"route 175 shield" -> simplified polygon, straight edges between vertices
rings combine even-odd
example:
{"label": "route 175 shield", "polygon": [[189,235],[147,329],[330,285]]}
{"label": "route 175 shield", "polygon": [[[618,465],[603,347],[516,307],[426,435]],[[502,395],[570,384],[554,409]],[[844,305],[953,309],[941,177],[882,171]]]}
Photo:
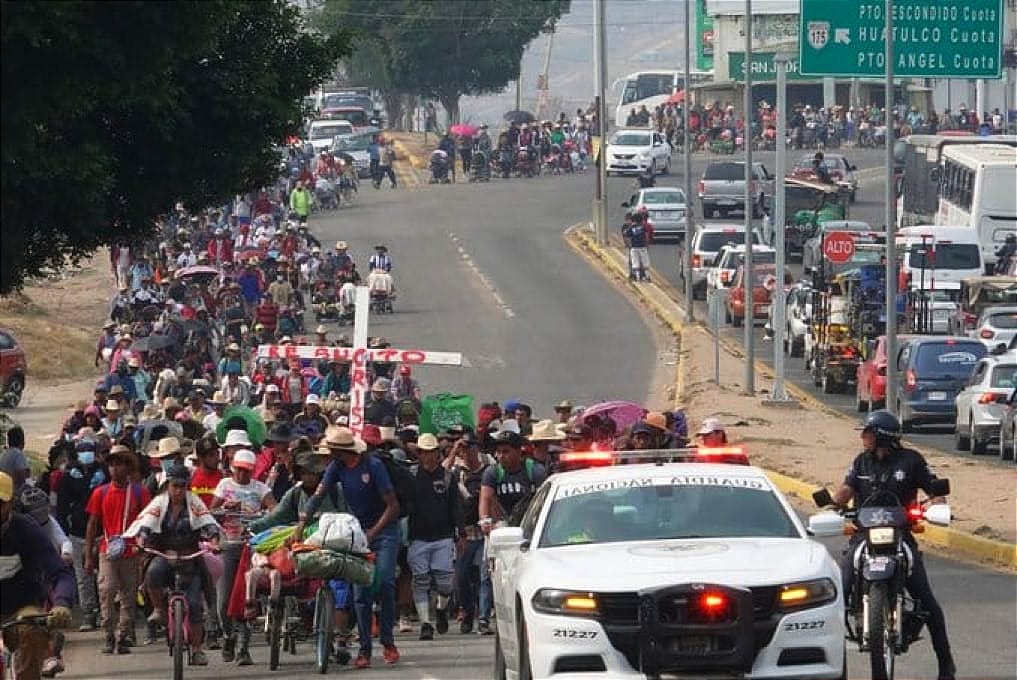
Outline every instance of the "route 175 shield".
{"label": "route 175 shield", "polygon": [[815,49],[822,49],[828,43],[830,28],[830,23],[823,21],[810,21],[807,28],[808,40],[809,44]]}

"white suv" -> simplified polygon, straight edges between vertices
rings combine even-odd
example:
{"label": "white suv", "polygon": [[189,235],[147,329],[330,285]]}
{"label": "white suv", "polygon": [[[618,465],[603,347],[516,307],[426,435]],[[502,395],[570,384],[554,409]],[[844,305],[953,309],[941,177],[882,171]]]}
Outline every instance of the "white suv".
{"label": "white suv", "polygon": [[[724,245],[744,244],[745,233],[743,224],[731,224],[711,223],[698,225],[689,245],[691,251],[690,255],[686,255],[686,243],[679,244],[677,260],[677,271],[683,285],[686,276],[691,276],[693,299],[705,299],[707,287],[707,274],[714,264],[717,254]],[[761,244],[762,242],[758,229],[753,228],[753,244]]]}
{"label": "white suv", "polygon": [[606,150],[607,166],[607,174],[615,173],[622,174],[641,174],[650,169],[656,174],[669,174],[671,166],[671,148],[661,133],[643,128],[638,129],[624,129],[616,131],[608,141]]}

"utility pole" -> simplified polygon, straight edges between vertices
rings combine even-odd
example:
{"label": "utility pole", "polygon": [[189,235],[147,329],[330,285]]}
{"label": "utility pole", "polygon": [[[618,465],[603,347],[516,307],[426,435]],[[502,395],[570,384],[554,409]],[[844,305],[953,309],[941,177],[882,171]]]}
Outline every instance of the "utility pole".
{"label": "utility pole", "polygon": [[548,42],[545,54],[542,73],[538,76],[537,97],[534,114],[538,120],[542,119],[549,102],[549,74],[550,62],[554,38],[553,32],[548,35]]}
{"label": "utility pole", "polygon": [[774,357],[775,379],[771,397],[772,401],[787,401],[788,397],[785,390],[785,380],[784,343],[787,332],[785,316],[786,311],[784,295],[783,274],[786,259],[785,246],[785,178],[787,159],[786,146],[783,132],[786,128],[787,111],[786,79],[788,55],[778,53],[775,58],[776,72],[777,139],[775,144],[776,154],[775,170],[776,180],[772,220],[775,238],[777,283],[775,290],[775,297],[778,291],[782,294],[774,300]]}
{"label": "utility pole", "polygon": [[607,166],[606,151],[606,141],[608,124],[605,92],[607,72],[606,65],[605,0],[594,0],[595,46],[595,78],[597,121],[600,139],[599,158],[594,206],[594,220],[596,240],[601,245],[606,245],[608,240],[608,231],[606,201]]}
{"label": "utility pole", "polygon": [[684,182],[686,198],[686,223],[682,255],[684,259],[682,270],[685,274],[684,279],[684,290],[686,314],[686,322],[694,321],[694,306],[691,270],[691,245],[693,221],[693,192],[691,145],[689,122],[691,106],[690,73],[692,67],[691,28],[693,17],[691,0],[685,0],[685,69],[683,86],[684,90],[683,111],[684,116],[683,137],[684,163]]}
{"label": "utility pole", "polygon": [[[754,288],[753,257],[753,246],[754,178],[752,163],[751,126],[752,105],[751,76],[752,24],[752,0],[745,0],[744,102],[743,109],[745,152],[745,191],[744,202],[745,224],[745,242],[743,287],[744,293],[744,345],[746,353],[744,394],[754,396],[754,351],[755,337],[753,292]],[[779,288],[783,290],[783,272],[777,272]]]}
{"label": "utility pole", "polygon": [[897,285],[895,231],[896,218],[895,214],[896,190],[893,171],[894,167],[894,133],[893,118],[895,105],[893,67],[894,52],[893,35],[893,0],[885,0],[886,27],[885,54],[885,107],[886,138],[885,157],[886,186],[885,195],[886,249],[886,331],[888,364],[886,374],[886,406],[893,414],[898,415],[896,401],[898,380],[899,376],[896,370],[898,345],[897,332],[897,313],[896,309]]}

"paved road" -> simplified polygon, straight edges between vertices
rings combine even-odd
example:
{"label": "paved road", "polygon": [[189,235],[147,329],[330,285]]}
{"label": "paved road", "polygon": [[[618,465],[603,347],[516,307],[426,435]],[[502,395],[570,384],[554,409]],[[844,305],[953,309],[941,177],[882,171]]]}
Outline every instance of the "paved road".
{"label": "paved road", "polygon": [[[850,205],[849,216],[876,225],[884,224],[883,175],[879,170],[883,162],[882,150],[857,150],[845,150],[844,154],[861,170],[862,181],[857,203]],[[854,392],[837,395],[825,395],[814,386],[801,358],[787,358],[785,363],[787,380],[834,408],[853,416],[858,415]],[[952,425],[921,427],[908,439],[923,446],[962,456],[971,456],[971,453],[960,453],[955,450]],[[680,294],[683,284],[677,273],[678,248],[672,244],[658,244],[651,248],[651,258],[656,268]],[[625,213],[619,204],[631,194],[631,178],[610,178],[609,183],[609,213],[612,224],[620,224]],[[772,344],[764,339],[760,321],[755,332],[755,357],[762,360],[772,367],[774,350]],[[659,178],[657,185],[684,186],[684,166],[676,155],[671,178]],[[708,163],[720,157],[699,155],[693,159],[693,179],[698,180]],[[722,332],[726,338],[743,345],[744,330],[728,327]],[[978,459],[1000,467],[1013,467],[995,457],[996,447],[991,447],[988,455]],[[765,164],[772,172],[774,153],[756,153],[756,159]],[[698,319],[707,319],[705,302],[695,302],[694,313]],[[800,279],[802,272],[800,263],[788,263],[792,273]],[[741,214],[735,214],[724,220],[713,221],[742,221]],[[796,159],[799,152],[788,153],[791,160]],[[693,209],[699,213],[698,204]]]}
{"label": "paved road", "polygon": [[[368,190],[358,206],[314,221],[313,226],[327,244],[339,237],[350,241],[356,256],[365,259],[373,242],[383,241],[391,245],[401,294],[395,316],[372,319],[372,334],[385,334],[397,344],[465,352],[469,367],[419,369],[424,385],[500,397],[526,395],[542,410],[564,395],[585,402],[612,396],[643,398],[649,384],[656,349],[640,316],[595,272],[570,252],[561,240],[561,226],[587,219],[592,176],[499,182],[483,187],[426,187],[418,191]],[[1014,578],[931,557],[929,573],[948,615],[961,677],[979,680],[1014,677]],[[455,634],[424,644],[407,635],[398,639],[404,660],[394,669],[379,664],[356,677],[467,680],[491,677],[492,639]],[[67,652],[69,670],[60,678],[115,678],[160,679],[168,677],[169,657],[160,646],[137,648],[131,656],[106,657],[98,654],[99,636],[71,634]],[[284,657],[282,671],[268,672],[264,644],[257,640],[253,652],[258,665],[246,668],[226,666],[213,651],[208,668],[189,668],[187,678],[204,679],[304,676],[313,672],[309,645],[300,645],[297,657]],[[902,677],[934,677],[935,665],[927,642],[919,643],[901,664]],[[849,653],[850,678],[867,678],[865,660],[855,652]]]}

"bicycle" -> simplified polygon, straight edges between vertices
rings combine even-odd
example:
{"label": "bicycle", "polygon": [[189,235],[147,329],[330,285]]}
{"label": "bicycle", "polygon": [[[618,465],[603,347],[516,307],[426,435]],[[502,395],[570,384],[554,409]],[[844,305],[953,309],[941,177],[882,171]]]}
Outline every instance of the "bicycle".
{"label": "bicycle", "polygon": [[315,646],[315,660],[318,673],[324,675],[327,671],[332,649],[334,626],[334,596],[327,579],[322,579],[314,598],[313,630]]}
{"label": "bicycle", "polygon": [[[166,629],[169,652],[173,659],[173,680],[183,680],[184,649],[187,648],[187,662],[190,666],[193,660],[191,644],[191,633],[189,619],[189,609],[184,578],[183,567],[193,560],[201,558],[210,551],[203,549],[189,555],[179,555],[174,551],[164,552],[144,546],[145,552],[165,559],[173,572],[174,582],[172,587],[168,589],[168,596],[166,600],[167,616]],[[192,574],[191,578],[200,578],[200,574]]]}
{"label": "bicycle", "polygon": [[[0,632],[23,625],[28,625],[43,630],[49,635],[49,622],[51,617],[51,613],[39,613],[10,619],[0,625]],[[0,639],[0,680],[7,680],[7,670],[11,668],[12,674],[14,669],[13,657],[17,650],[8,650]]]}

